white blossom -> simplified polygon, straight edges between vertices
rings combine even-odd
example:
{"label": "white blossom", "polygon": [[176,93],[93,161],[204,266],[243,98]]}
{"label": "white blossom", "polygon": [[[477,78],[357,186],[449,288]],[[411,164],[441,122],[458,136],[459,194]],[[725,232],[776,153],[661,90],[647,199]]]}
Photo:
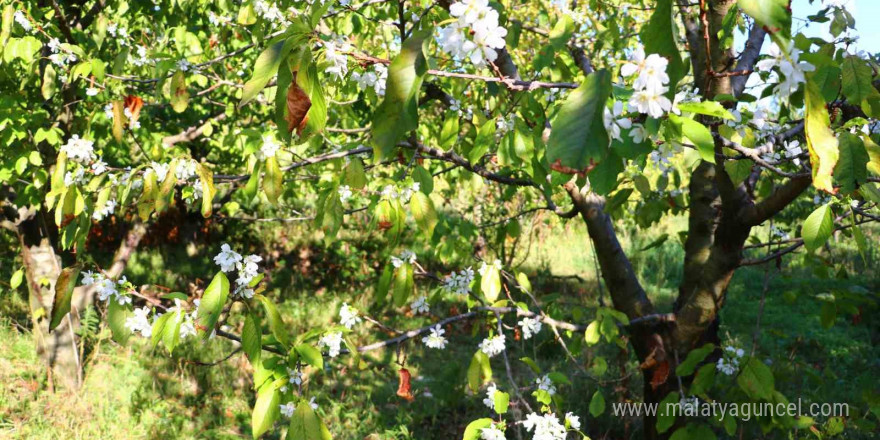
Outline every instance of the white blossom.
{"label": "white blossom", "polygon": [[26,32],[30,32],[33,26],[29,20],[23,12],[17,9],[13,15],[14,21],[20,25]]}
{"label": "white blossom", "polygon": [[417,314],[428,314],[430,310],[430,307],[427,300],[427,296],[419,296],[412,302],[410,306],[413,312]]}
{"label": "white blossom", "polygon": [[788,158],[793,158],[793,162],[797,165],[801,164],[800,163],[800,159],[798,157],[803,153],[803,149],[801,148],[798,140],[791,141],[784,141],[785,157]]}
{"label": "white blossom", "polygon": [[349,306],[347,303],[343,303],[342,307],[341,307],[339,312],[340,320],[341,324],[349,329],[353,328],[353,326],[361,322],[361,319],[358,315],[358,310]]}
{"label": "white blossom", "polygon": [[665,112],[671,111],[672,105],[671,101],[664,95],[669,89],[665,87],[660,87],[656,88],[647,88],[643,90],[636,91],[631,98],[628,105],[640,113],[647,114],[654,118],[659,118],[663,116]]}
{"label": "white blossom", "polygon": [[523,427],[530,432],[534,432],[533,437],[534,440],[565,440],[566,436],[566,429],[559,421],[557,417],[552,413],[543,414],[543,416],[536,413],[529,413],[523,423]]}
{"label": "white blossom", "polygon": [[237,284],[245,286],[249,285],[254,278],[258,275],[259,268],[257,263],[263,260],[261,257],[256,255],[250,255],[243,258],[241,262],[236,265],[239,271],[238,278],[236,281]]}
{"label": "white blossom", "polygon": [[522,328],[523,334],[524,339],[530,339],[534,335],[540,332],[542,327],[542,323],[539,319],[527,317],[525,317],[517,324]]}
{"label": "white blossom", "polygon": [[100,93],[100,90],[98,88],[94,87],[90,87],[86,89],[86,95],[89,96],[95,96]]}
{"label": "white blossom", "polygon": [[295,406],[293,402],[292,401],[284,404],[279,405],[281,414],[289,418],[294,414],[295,410]]}
{"label": "white blossom", "polygon": [[579,430],[581,427],[581,423],[579,417],[570,412],[565,414],[565,421],[571,429]]}
{"label": "white blossom", "polygon": [[641,143],[645,141],[645,140],[649,138],[649,134],[645,128],[642,124],[633,124],[631,129],[629,135],[635,143]]}
{"label": "white blossom", "polygon": [[262,137],[262,145],[260,149],[263,158],[267,159],[275,156],[277,151],[282,147],[275,139],[273,135],[269,134]]}
{"label": "white blossom", "polygon": [[622,141],[621,132],[624,129],[629,129],[632,127],[632,123],[630,119],[622,116],[623,112],[623,103],[619,101],[615,101],[611,110],[604,108],[603,122],[610,138],[614,140]]}
{"label": "white blossom", "polygon": [[73,135],[68,140],[66,144],[61,147],[61,151],[67,153],[67,158],[73,161],[82,163],[89,162],[95,158],[93,145],[93,141],[85,139],[81,139],[78,135]]}
{"label": "white blossom", "polygon": [[488,387],[486,392],[487,396],[483,401],[484,405],[485,405],[493,411],[495,411],[495,395],[497,391],[497,387],[495,383],[490,383],[489,387]]}
{"label": "white blossom", "polygon": [[242,256],[236,252],[232,250],[228,244],[223,244],[221,247],[221,252],[214,257],[214,262],[221,267],[221,271],[225,272],[229,272],[235,269],[238,264],[242,260]]}
{"label": "white blossom", "polygon": [[481,276],[485,276],[487,272],[491,267],[497,270],[501,270],[502,264],[500,260],[496,259],[492,263],[487,265],[485,261],[482,262],[481,266],[478,271]]}
{"label": "white blossom", "polygon": [[338,193],[340,198],[340,201],[343,203],[347,202],[353,195],[353,193],[349,185],[341,185],[338,189]]}
{"label": "white blossom", "polygon": [[497,425],[493,422],[488,428],[482,428],[480,432],[480,440],[506,440],[505,436],[504,431],[500,430]]}
{"label": "white blossom", "polygon": [[407,249],[402,252],[400,256],[392,256],[391,259],[392,265],[396,268],[398,268],[405,263],[412,264],[416,262],[417,258],[415,253]]}
{"label": "white blossom", "polygon": [[350,50],[349,44],[343,42],[340,47],[335,42],[329,41],[322,44],[325,49],[324,53],[325,59],[329,64],[325,69],[325,72],[329,74],[334,75],[339,79],[341,79],[348,73],[347,56],[343,52]]}
{"label": "white blossom", "polygon": [[484,339],[479,346],[480,350],[488,356],[492,357],[500,353],[505,350],[505,335],[497,335],[492,337]]}
{"label": "white blossom", "polygon": [[444,278],[443,288],[450,292],[462,295],[466,295],[471,292],[470,284],[472,283],[475,276],[474,270],[470,267],[466,268],[457,273],[453,272]]}
{"label": "white blossom", "polygon": [[546,391],[551,396],[556,394],[556,389],[552,381],[549,377],[549,375],[545,375],[541,377],[535,379],[535,383],[538,389]]}
{"label": "white blossom", "polygon": [[422,341],[427,347],[437,349],[445,349],[448,342],[446,338],[443,335],[445,334],[445,330],[438,324],[430,329],[430,334],[422,338]]}
{"label": "white blossom", "polygon": [[341,351],[341,345],[343,341],[342,336],[342,332],[330,332],[321,337],[318,343],[320,345],[327,348],[328,354],[331,358],[339,355]]}
{"label": "white blossom", "polygon": [[133,310],[133,315],[127,318],[124,325],[133,333],[140,333],[142,337],[150,338],[152,333],[152,325],[149,319],[150,309],[146,306],[141,308],[137,308]]}

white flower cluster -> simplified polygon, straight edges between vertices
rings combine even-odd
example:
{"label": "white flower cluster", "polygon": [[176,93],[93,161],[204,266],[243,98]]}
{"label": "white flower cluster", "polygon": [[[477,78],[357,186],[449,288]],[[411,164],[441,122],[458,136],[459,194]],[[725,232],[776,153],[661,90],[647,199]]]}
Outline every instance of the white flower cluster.
{"label": "white flower cluster", "polygon": [[21,28],[27,32],[29,32],[32,30],[33,26],[27,16],[21,10],[17,10],[13,15],[14,20]]}
{"label": "white flower cluster", "polygon": [[416,262],[417,258],[416,254],[410,250],[406,249],[398,256],[392,256],[391,259],[392,265],[396,268],[398,268],[405,263],[412,264]]}
{"label": "white flower cluster", "polygon": [[[289,26],[290,22],[286,18],[283,13],[278,7],[276,3],[270,3],[263,0],[259,0],[254,3],[254,10],[257,15],[274,25]],[[292,13],[296,11],[291,9]]]}
{"label": "white flower cluster", "polygon": [[404,202],[408,202],[412,195],[414,193],[421,190],[420,186],[420,182],[413,182],[411,185],[400,190],[394,185],[386,185],[382,190],[380,194],[382,198],[392,200],[403,200]]}
{"label": "white flower cluster", "polygon": [[382,64],[374,64],[373,67],[375,72],[366,71],[362,74],[358,72],[353,72],[351,77],[357,84],[359,89],[363,90],[372,87],[378,96],[384,96],[388,72],[386,66]]}
{"label": "white flower cluster", "polygon": [[537,389],[546,391],[551,396],[556,394],[556,389],[548,375],[541,376],[543,377],[536,378],[535,383],[536,383]]}
{"label": "white flower cluster", "polygon": [[718,359],[716,366],[717,371],[729,376],[736,374],[739,368],[740,360],[744,355],[744,350],[736,348],[732,346],[728,346],[724,349],[722,358]]}
{"label": "white flower cluster", "polygon": [[619,101],[615,101],[610,111],[607,107],[604,109],[603,122],[605,127],[609,135],[609,141],[614,140],[622,141],[621,132],[623,129],[629,130],[632,126],[631,118],[623,117],[623,103]]}
{"label": "white flower cluster", "polygon": [[522,328],[523,334],[524,339],[529,339],[533,336],[538,334],[542,327],[542,322],[536,318],[525,317],[517,324]]}
{"label": "white flower cluster", "polygon": [[351,189],[349,185],[340,185],[337,191],[340,198],[340,202],[344,203],[348,201],[353,195],[353,191]]}
{"label": "white flower cluster", "polygon": [[793,163],[796,165],[800,165],[800,161],[799,156],[804,153],[802,149],[798,140],[794,140],[792,141],[785,141],[783,145],[784,145],[786,159],[787,158],[793,159]]}
{"label": "white flower cluster", "polygon": [[255,292],[249,285],[258,274],[259,266],[256,264],[262,260],[261,256],[251,255],[244,257],[235,251],[227,244],[221,245],[221,252],[214,257],[214,262],[221,267],[221,271],[227,273],[238,269],[238,277],[236,280],[237,286],[233,294],[243,298],[252,298]]}
{"label": "white flower cluster", "polygon": [[344,53],[351,50],[350,44],[342,39],[338,39],[337,41],[327,41],[323,43],[325,60],[329,64],[325,69],[325,73],[335,75],[337,79],[341,79],[347,74],[348,70],[347,55]]}
{"label": "white flower cluster", "polygon": [[115,282],[107,277],[102,273],[98,272],[86,271],[83,275],[82,285],[87,286],[95,285],[96,292],[100,301],[108,301],[114,298],[119,305],[131,304],[131,297],[119,291],[119,286],[125,286],[128,282],[124,276]]}
{"label": "white flower cluster", "polygon": [[358,314],[358,310],[349,306],[347,303],[343,303],[343,304],[339,311],[340,321],[342,325],[351,330],[354,326],[362,321]]}
{"label": "white flower cluster", "polygon": [[127,46],[128,44],[127,40],[128,33],[126,28],[120,28],[117,23],[112,23],[107,26],[107,33],[116,38],[118,43],[122,46]]}
{"label": "white flower cluster", "polygon": [[57,66],[61,67],[65,67],[68,65],[76,62],[78,58],[74,53],[63,49],[61,42],[58,38],[51,38],[47,46],[52,54],[48,57],[51,62]]}
{"label": "white flower cluster", "polygon": [[192,178],[197,175],[197,171],[198,163],[194,159],[189,158],[182,160],[178,161],[175,170],[175,175],[177,179],[182,181],[186,181]]}
{"label": "white flower cluster", "polygon": [[504,49],[507,30],[498,24],[499,15],[497,11],[489,6],[489,0],[464,0],[452,4],[449,9],[451,15],[458,19],[453,23],[440,29],[437,40],[443,51],[458,59],[467,59],[477,67],[484,67],[489,62],[494,62],[498,55],[497,50]]}
{"label": "white flower cluster", "polygon": [[[295,404],[291,401],[284,404],[279,404],[280,413],[286,417],[291,418],[295,411]],[[310,407],[314,410],[318,410],[318,406],[315,402],[315,397],[312,397],[309,402]]]}
{"label": "white flower cluster", "polygon": [[136,55],[131,53],[130,58],[132,64],[138,67],[150,64],[154,64],[156,60],[147,56],[147,52],[148,50],[146,46],[140,45],[136,49]]}
{"label": "white flower cluster", "polygon": [[670,80],[666,72],[669,60],[657,54],[652,54],[646,57],[643,49],[640,45],[632,54],[630,58],[630,63],[625,64],[621,69],[621,74],[625,77],[637,75],[633,85],[635,92],[629,102],[630,110],[635,109],[640,113],[647,114],[654,118],[659,118],[672,109],[672,102],[664,95],[670,90],[667,86]]}
{"label": "white flower cluster", "polygon": [[335,357],[339,355],[341,351],[341,345],[343,341],[342,336],[342,332],[330,332],[321,337],[318,343],[321,346],[326,347],[328,351],[328,355],[331,357]]}
{"label": "white flower cluster", "polygon": [[560,423],[557,417],[552,413],[543,414],[543,416],[536,413],[529,413],[523,423],[523,427],[528,431],[533,433],[533,440],[565,440],[566,436],[566,429],[564,425]]}
{"label": "white flower cluster", "polygon": [[81,139],[78,134],[70,137],[65,145],[61,146],[61,151],[66,153],[68,159],[76,162],[85,163],[91,162],[96,157],[94,152],[93,141],[85,139]]}
{"label": "white flower cluster", "polygon": [[422,341],[427,347],[437,349],[445,349],[448,341],[443,335],[445,334],[445,330],[438,324],[430,329],[430,334],[422,338]]}
{"label": "white flower cluster", "polygon": [[[228,25],[232,22],[232,18],[228,16],[221,16],[216,14],[212,11],[208,11],[208,19],[210,23],[214,26],[223,26]],[[257,3],[263,3],[262,1]]]}
{"label": "white flower cluster", "polygon": [[493,263],[487,265],[485,261],[482,262],[481,266],[478,271],[481,276],[485,276],[485,275],[490,268],[494,268],[500,271],[502,268],[502,264],[500,260],[496,259]]}
{"label": "white flower cluster", "polygon": [[430,306],[427,300],[426,296],[423,295],[418,297],[412,302],[410,306],[413,313],[418,314],[428,314],[430,311]]}
{"label": "white flower cluster", "polygon": [[484,405],[485,405],[493,411],[495,411],[495,402],[494,402],[496,391],[497,393],[497,387],[494,382],[489,385],[486,392],[487,396],[483,401]]}
{"label": "white flower cluster", "polygon": [[152,334],[152,323],[150,320],[150,309],[146,306],[141,308],[137,308],[133,310],[133,315],[127,318],[124,324],[125,327],[134,333],[140,333],[141,336],[145,338],[150,338]]}
{"label": "white flower cluster", "polygon": [[260,149],[260,153],[264,159],[267,159],[275,156],[278,150],[282,147],[275,139],[274,135],[268,134],[262,137],[262,145]]}
{"label": "white flower cluster", "polygon": [[92,215],[92,218],[97,221],[100,221],[112,214],[117,206],[116,200],[109,200],[105,202],[103,207],[95,209]]}
{"label": "white flower cluster", "polygon": [[479,346],[480,350],[488,356],[492,357],[504,351],[506,347],[505,346],[505,335],[497,335],[492,337],[486,338],[481,342]]}
{"label": "white flower cluster", "polygon": [[450,292],[462,295],[467,295],[471,290],[470,284],[473,282],[475,275],[474,270],[470,267],[469,267],[458,272],[453,272],[449,275],[445,277],[443,284],[443,288]]}
{"label": "white flower cluster", "polygon": [[759,71],[771,71],[774,67],[778,68],[781,73],[785,78],[774,90],[776,95],[785,100],[798,89],[800,85],[806,82],[805,72],[811,72],[815,70],[815,66],[807,62],[798,60],[801,53],[799,49],[792,47],[790,53],[786,53],[774,42],[770,47],[768,53],[770,58],[759,61],[756,66]]}
{"label": "white flower cluster", "polygon": [[178,60],[176,64],[177,69],[183,72],[187,72],[191,70],[197,71],[198,69],[194,64],[185,58],[181,58],[183,59]]}
{"label": "white flower cluster", "polygon": [[652,151],[649,155],[649,159],[663,174],[667,174],[672,169],[672,165],[670,160],[672,156],[682,151],[682,145],[675,142],[667,142],[658,146],[658,148]]}
{"label": "white flower cluster", "polygon": [[506,440],[504,432],[499,428],[497,424],[493,422],[488,428],[482,428],[480,432],[480,440]]}

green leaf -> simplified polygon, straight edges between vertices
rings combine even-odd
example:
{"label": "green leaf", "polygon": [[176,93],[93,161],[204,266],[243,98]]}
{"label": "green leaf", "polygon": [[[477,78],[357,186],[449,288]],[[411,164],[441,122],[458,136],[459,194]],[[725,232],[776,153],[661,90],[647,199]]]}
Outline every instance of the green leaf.
{"label": "green leaf", "polygon": [[842,91],[850,103],[856,104],[860,103],[865,99],[869,97],[874,89],[872,83],[872,71],[870,66],[861,58],[855,55],[849,55],[844,60],[842,64]]}
{"label": "green leaf", "polygon": [[253,312],[248,312],[245,317],[245,321],[243,326],[241,340],[242,338],[242,346],[252,365],[258,364],[261,358],[262,344],[262,333],[257,316]]}
{"label": "green leaf", "polygon": [[535,374],[541,374],[541,370],[534,360],[528,357],[522,357],[524,358],[520,358],[520,361],[524,362]]}
{"label": "green leaf", "polygon": [[493,424],[493,420],[490,418],[482,418],[473,421],[467,425],[463,436],[463,440],[480,440],[482,431],[482,429],[489,428]]}
{"label": "green leaf", "polygon": [[189,99],[189,93],[187,89],[184,71],[178,70],[172,77],[170,85],[170,103],[173,110],[178,113],[185,111],[188,105]]}
{"label": "green leaf", "polygon": [[[279,405],[281,394],[272,384],[263,387],[259,390],[252,414],[252,428],[253,438],[257,439],[271,428],[280,415],[280,410]],[[302,406],[308,407],[308,404],[302,404],[298,406]]]}
{"label": "green leaf", "polygon": [[493,304],[498,298],[501,291],[501,282],[499,269],[493,264],[491,265],[487,265],[484,273],[481,278],[481,290],[488,303]]}
{"label": "green leaf", "polygon": [[606,407],[606,403],[603,395],[601,390],[597,390],[593,395],[590,402],[589,407],[589,412],[593,417],[597,417],[604,413]]}
{"label": "green leaf", "polygon": [[394,58],[388,69],[385,97],[372,116],[372,135],[375,161],[379,162],[389,158],[397,143],[410,131],[418,127],[418,100],[424,76],[427,71],[426,48],[432,29],[422,29],[407,38],[398,56]]}
{"label": "green leaf", "polygon": [[47,64],[43,74],[41,89],[42,97],[46,100],[50,100],[57,90],[57,73],[53,65],[54,64]]}
{"label": "green leaf", "polygon": [[262,295],[257,295],[255,296],[261,303],[265,310],[269,324],[270,330],[275,337],[282,345],[286,346],[288,340],[283,321],[276,307],[269,299]]}
{"label": "green leaf", "polygon": [[294,414],[291,420],[287,436],[288,440],[330,440],[331,436],[328,429],[318,418],[311,406],[306,401],[301,401],[297,406]]}
{"label": "green leaf", "polygon": [[295,347],[296,352],[298,353],[307,364],[311,365],[320,371],[323,370],[323,357],[320,351],[310,345],[306,344],[300,344]]}
{"label": "green leaf", "polygon": [[393,297],[395,306],[400,307],[406,304],[409,299],[412,295],[414,286],[413,275],[414,273],[412,264],[408,263],[403,263],[395,272],[393,291]]}
{"label": "green leaf", "polygon": [[703,101],[701,102],[684,102],[677,105],[677,106],[681,111],[716,117],[729,120],[735,120],[732,114],[718,102],[714,101]]}
{"label": "green leaf", "polygon": [[169,353],[173,352],[180,340],[180,331],[184,318],[184,311],[180,309],[176,311],[167,313],[166,314],[171,316],[166,323],[163,332],[162,341]]}
{"label": "green leaf", "polygon": [[606,156],[609,143],[609,138],[603,122],[603,113],[606,102],[611,92],[611,75],[605,70],[600,70],[588,76],[580,87],[571,92],[559,110],[552,124],[552,128],[547,145],[547,159],[551,166],[568,168],[577,172],[583,172]]}
{"label": "green leaf", "polygon": [[496,391],[494,395],[494,409],[497,414],[504,414],[508,411],[509,399],[510,397],[508,393],[500,391]]}
{"label": "green leaf", "polygon": [[24,272],[22,268],[20,268],[15,272],[13,273],[10,279],[10,287],[13,289],[17,289],[21,284],[23,280],[24,276]]}
{"label": "green leaf", "polygon": [[266,159],[265,164],[265,173],[263,181],[263,189],[268,199],[271,203],[276,204],[283,190],[283,173],[275,156]]}
{"label": "green leaf", "polygon": [[431,194],[433,190],[433,175],[421,166],[417,165],[413,167],[412,176],[413,180],[420,183],[420,191],[427,195]]}
{"label": "green leaf", "polygon": [[709,343],[699,348],[691,350],[684,361],[679,364],[676,368],[676,375],[681,376],[689,376],[694,372],[698,364],[702,362],[715,348],[714,344]]}
{"label": "green leaf", "polygon": [[676,417],[675,405],[679,404],[680,400],[679,393],[674,391],[669,393],[663,398],[658,407],[656,427],[658,433],[664,433],[674,424]]}
{"label": "green leaf", "polygon": [[157,213],[163,212],[168,206],[177,182],[176,170],[178,163],[177,159],[173,159],[170,163],[166,176],[159,188],[155,203],[155,209]]}
{"label": "green leaf", "polygon": [[808,216],[803,225],[801,233],[806,247],[811,253],[824,245],[827,240],[831,237],[833,230],[833,214],[830,204],[826,204],[816,209]]}
{"label": "green leaf", "polygon": [[752,17],[770,33],[777,37],[787,38],[791,25],[791,15],[788,9],[788,0],[738,0],[737,4],[741,10]]}
{"label": "green leaf", "polygon": [[458,115],[453,113],[453,114],[447,117],[444,122],[440,133],[439,144],[443,149],[448,149],[454,146],[458,140],[460,127],[459,126],[459,122]]}
{"label": "green leaf", "polygon": [[643,27],[640,33],[640,38],[644,45],[646,54],[656,53],[668,59],[669,63],[667,70],[670,80],[668,97],[674,96],[678,82],[684,77],[688,70],[687,66],[683,61],[676,43],[678,33],[674,24],[673,9],[673,0],[658,0],[654,11],[647,25]]}
{"label": "green leaf", "polygon": [[805,89],[805,104],[806,108],[805,131],[812,168],[813,183],[816,188],[834,194],[834,189],[832,181],[832,172],[839,158],[838,141],[830,127],[830,119],[825,102],[816,84],[808,77]]}
{"label": "green leaf", "polygon": [[585,340],[588,345],[594,345],[599,342],[600,336],[600,325],[598,320],[593,320],[587,327],[585,334]]}
{"label": "green leaf", "polygon": [[868,175],[867,165],[870,159],[864,143],[860,137],[847,132],[841,132],[839,135],[839,151],[840,155],[838,163],[834,171],[835,179],[841,183],[841,193],[848,194],[854,192],[857,188],[857,186],[863,184],[867,181]]}
{"label": "green leaf", "polygon": [[669,114],[669,121],[679,128],[684,138],[696,147],[700,155],[703,160],[715,164],[715,143],[710,130],[701,123],[689,118],[684,118],[673,114]]}
{"label": "green leaf", "polygon": [[820,322],[823,328],[828,329],[833,326],[837,316],[838,311],[836,304],[830,301],[825,301],[827,302],[823,302],[820,312]]}
{"label": "green leaf", "polygon": [[197,320],[195,326],[198,333],[203,339],[207,339],[214,330],[215,325],[227,301],[230,285],[227,276],[222,272],[218,271],[214,278],[205,290],[198,309]]}
{"label": "green leaf", "polygon": [[490,361],[487,355],[481,351],[477,351],[472,358],[467,371],[468,386],[473,392],[477,392],[481,386],[492,378],[492,373]]}
{"label": "green leaf", "polygon": [[300,142],[303,142],[312,136],[323,131],[327,120],[327,106],[321,82],[318,76],[316,64],[312,61],[310,52],[305,52],[299,66],[299,70],[296,76],[296,82],[309,98],[311,102],[307,115],[306,125],[300,137]]}
{"label": "green leaf", "polygon": [[216,193],[216,189],[213,182],[213,172],[207,167],[201,163],[199,163],[196,170],[199,177],[202,189],[202,199],[201,212],[203,217],[207,218],[211,216],[213,204],[213,199]]}
{"label": "green leaf", "polygon": [[256,97],[264,88],[271,78],[275,76],[281,63],[282,59],[288,55],[295,40],[296,39],[292,37],[285,40],[278,41],[272,44],[261,53],[256,60],[252,77],[244,86],[241,99],[238,105],[241,108]]}
{"label": "green leaf", "polygon": [[773,375],[769,367],[755,357],[750,357],[737,377],[737,382],[742,390],[751,398],[755,400],[762,400],[771,398],[772,394],[775,389],[775,383]]}
{"label": "green leaf", "polygon": [[419,191],[412,194],[409,205],[412,212],[413,216],[421,231],[425,233],[426,237],[430,238],[433,234],[434,229],[438,221],[437,213],[430,197]]}
{"label": "green leaf", "polygon": [[61,322],[61,320],[71,311],[71,302],[74,289],[81,269],[81,265],[77,264],[63,269],[57,279],[55,286],[55,291],[49,327],[50,331],[54,330]]}
{"label": "green leaf", "polygon": [[130,308],[124,305],[120,305],[115,299],[111,299],[108,303],[108,312],[107,321],[111,331],[113,340],[121,345],[125,345],[131,333],[131,332],[125,325],[127,318],[132,315]]}
{"label": "green leaf", "polygon": [[343,182],[351,188],[354,189],[361,189],[365,187],[367,183],[363,162],[357,158],[353,158],[346,166],[344,172]]}
{"label": "green leaf", "polygon": [[[690,423],[683,427],[676,430],[674,434],[670,438],[670,440],[716,440],[717,438],[711,428],[707,425]],[[756,0],[759,1],[772,1],[770,0]]]}
{"label": "green leaf", "polygon": [[660,246],[667,241],[669,235],[665,233],[663,234],[662,234],[655,240],[646,246],[641,249],[641,251],[644,251],[652,249]]}
{"label": "green leaf", "polygon": [[163,339],[163,337],[167,323],[171,317],[173,313],[165,313],[157,318],[154,322],[152,326],[151,339],[151,345],[154,349],[157,347],[159,342]]}

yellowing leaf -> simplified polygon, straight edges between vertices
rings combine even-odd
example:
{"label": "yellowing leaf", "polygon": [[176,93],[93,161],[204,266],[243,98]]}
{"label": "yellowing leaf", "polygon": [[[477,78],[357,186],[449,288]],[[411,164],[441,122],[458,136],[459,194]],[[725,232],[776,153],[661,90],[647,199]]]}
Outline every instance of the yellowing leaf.
{"label": "yellowing leaf", "polygon": [[805,89],[805,102],[806,108],[805,131],[812,167],[813,183],[816,188],[830,193],[834,193],[832,174],[839,157],[838,141],[830,127],[830,120],[825,102],[817,85],[808,78]]}

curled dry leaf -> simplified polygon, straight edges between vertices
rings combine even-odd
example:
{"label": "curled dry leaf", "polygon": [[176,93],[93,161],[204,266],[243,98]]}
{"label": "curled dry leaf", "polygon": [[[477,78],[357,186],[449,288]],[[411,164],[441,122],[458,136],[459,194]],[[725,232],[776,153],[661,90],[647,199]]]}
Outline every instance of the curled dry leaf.
{"label": "curled dry leaf", "polygon": [[139,96],[130,95],[125,98],[124,107],[129,110],[130,115],[129,119],[132,121],[137,121],[139,117],[139,114],[143,106],[143,101]]}
{"label": "curled dry leaf", "polygon": [[311,101],[307,95],[299,85],[296,80],[297,73],[295,70],[292,75],[292,80],[287,92],[287,119],[289,131],[297,130],[297,134],[301,135],[304,129],[308,119],[307,114],[311,106]]}
{"label": "curled dry leaf", "polygon": [[397,391],[397,395],[402,398],[408,401],[413,401],[414,397],[411,391],[411,373],[405,368],[401,368],[399,371],[399,386]]}

